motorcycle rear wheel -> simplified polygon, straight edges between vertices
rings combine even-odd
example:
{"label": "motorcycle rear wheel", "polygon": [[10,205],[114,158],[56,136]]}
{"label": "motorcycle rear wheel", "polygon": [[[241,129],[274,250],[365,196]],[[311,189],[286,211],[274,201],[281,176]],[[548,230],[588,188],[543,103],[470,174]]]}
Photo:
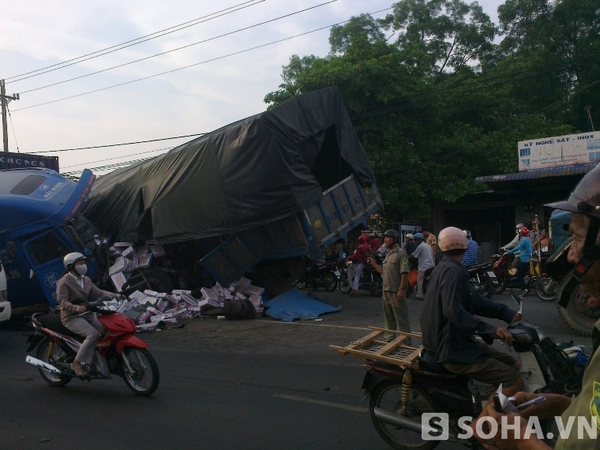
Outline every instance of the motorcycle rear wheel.
{"label": "motorcycle rear wheel", "polygon": [[[36,353],[37,358],[49,364],[53,365],[57,362],[69,363],[72,357],[68,356],[65,351],[55,344],[53,347],[52,353],[50,355],[50,345],[52,341],[45,337],[38,345]],[[56,374],[41,368],[39,368],[40,376],[48,383],[53,386],[63,386],[70,382],[72,378],[67,376]]]}
{"label": "motorcycle rear wheel", "polygon": [[347,273],[342,273],[340,277],[339,284],[339,288],[342,293],[347,294],[352,290],[352,288],[350,282],[348,278]]}
{"label": "motorcycle rear wheel", "polygon": [[[396,425],[381,421],[375,416],[374,408],[380,408],[397,415],[402,403],[401,398],[402,384],[400,380],[388,380],[377,385],[371,394],[369,407],[371,419],[378,433],[386,443],[397,450],[432,450],[440,441],[428,440],[423,440],[420,432],[400,428]],[[410,389],[409,403],[403,416],[420,422],[422,413],[436,412],[436,406],[428,393],[418,385],[413,383]]]}
{"label": "motorcycle rear wheel", "polygon": [[556,281],[549,277],[544,277],[539,278],[536,284],[535,289],[537,295],[542,301],[547,302],[551,302],[555,300],[558,285]]}
{"label": "motorcycle rear wheel", "polygon": [[126,384],[136,395],[143,396],[149,396],[157,389],[159,382],[159,372],[158,367],[152,355],[147,349],[143,349],[131,347],[127,347],[122,351],[127,358],[132,369],[131,373],[123,361],[123,377]]}
{"label": "motorcycle rear wheel", "polygon": [[499,277],[497,277],[497,284],[495,287],[494,294],[499,295],[503,293],[506,289],[506,287],[505,280]]}
{"label": "motorcycle rear wheel", "polygon": [[334,273],[332,272],[326,272],[328,273],[323,274],[323,278],[326,279],[331,280],[331,282],[325,286],[324,287],[325,290],[329,292],[335,291],[338,285],[338,280]]}

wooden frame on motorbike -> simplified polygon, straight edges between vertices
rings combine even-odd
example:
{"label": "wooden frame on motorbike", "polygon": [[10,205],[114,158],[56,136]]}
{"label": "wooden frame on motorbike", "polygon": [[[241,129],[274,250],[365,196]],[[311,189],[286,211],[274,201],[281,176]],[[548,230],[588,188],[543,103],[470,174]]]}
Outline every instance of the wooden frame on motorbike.
{"label": "wooden frame on motorbike", "polygon": [[[372,361],[383,362],[405,368],[418,368],[418,356],[423,348],[423,345],[416,346],[408,345],[407,341],[420,340],[422,335],[419,333],[410,333],[369,326],[368,329],[375,330],[363,337],[343,347],[329,344],[329,348],[337,350],[339,355],[344,356],[348,354],[366,359]],[[396,334],[395,338],[389,342],[383,338],[383,334]]]}

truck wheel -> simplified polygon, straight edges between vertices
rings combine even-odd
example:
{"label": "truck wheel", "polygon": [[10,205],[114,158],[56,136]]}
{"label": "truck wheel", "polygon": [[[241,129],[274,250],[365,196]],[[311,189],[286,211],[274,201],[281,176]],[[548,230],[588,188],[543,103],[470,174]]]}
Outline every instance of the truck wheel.
{"label": "truck wheel", "polygon": [[171,276],[159,267],[151,267],[141,270],[147,280],[148,288],[157,292],[165,292],[170,294],[175,287]]}
{"label": "truck wheel", "polygon": [[578,285],[573,292],[566,308],[557,305],[559,313],[565,322],[569,327],[580,335],[590,337],[595,323],[598,320],[600,313],[591,311],[585,304],[588,296],[580,292],[580,288]]}

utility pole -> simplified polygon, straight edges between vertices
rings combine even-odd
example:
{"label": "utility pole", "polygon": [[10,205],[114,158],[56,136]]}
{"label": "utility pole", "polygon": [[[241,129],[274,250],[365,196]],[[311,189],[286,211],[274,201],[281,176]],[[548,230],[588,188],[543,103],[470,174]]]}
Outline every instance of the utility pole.
{"label": "utility pole", "polygon": [[19,94],[14,94],[11,96],[7,96],[5,88],[5,81],[3,78],[0,82],[0,98],[2,113],[2,119],[3,141],[3,146],[4,152],[8,152],[8,144],[7,121],[7,107],[8,103],[12,100],[19,100]]}
{"label": "utility pole", "polygon": [[587,113],[587,114],[592,132],[594,132],[594,125],[592,119],[591,113],[590,111],[592,107],[591,105],[587,105],[584,109]]}

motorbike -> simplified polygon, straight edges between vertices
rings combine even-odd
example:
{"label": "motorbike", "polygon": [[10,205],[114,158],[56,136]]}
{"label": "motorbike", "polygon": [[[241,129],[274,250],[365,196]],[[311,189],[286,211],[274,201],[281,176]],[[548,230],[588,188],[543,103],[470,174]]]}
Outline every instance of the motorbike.
{"label": "motorbike", "polygon": [[478,264],[467,268],[470,286],[477,292],[489,298],[493,296],[496,291],[498,282],[495,272],[492,269],[492,262]]}
{"label": "motorbike", "polygon": [[[496,277],[495,289],[494,293],[500,295],[508,288],[512,288],[521,289],[521,281],[515,277],[517,269],[512,267],[512,262],[514,258],[514,255],[505,253],[503,254],[493,254],[491,257],[493,261],[491,267]],[[539,278],[526,273],[524,277],[528,290],[534,290],[538,279]]]}
{"label": "motorbike", "polygon": [[327,263],[323,258],[312,262],[307,268],[301,279],[294,279],[294,285],[300,289],[305,289],[309,285],[314,289],[321,287],[328,291],[333,291],[337,288],[341,275],[340,264],[346,265],[344,259]]}
{"label": "motorbike", "polygon": [[[383,283],[382,277],[370,264],[366,264],[361,273],[358,289],[368,291],[373,296],[381,296]],[[340,291],[347,294],[351,292],[352,288],[352,280],[348,280],[348,272],[347,267],[341,274],[339,282],[339,287]],[[378,258],[378,263],[381,264],[381,258],[374,256]]]}
{"label": "motorbike", "polygon": [[[423,281],[423,294],[425,294],[434,268],[433,266],[425,271]],[[414,283],[410,281],[410,275],[409,278],[409,282],[407,287],[406,294],[407,298],[411,296],[417,289],[417,279],[415,275],[414,279]],[[416,273],[416,268],[412,270]]]}
{"label": "motorbike", "polygon": [[137,396],[149,396],[157,389],[159,382],[159,369],[145,342],[133,335],[136,330],[134,322],[118,311],[108,298],[103,297],[91,303],[84,315],[96,311],[98,320],[104,326],[97,345],[92,364],[82,364],[87,375],[78,377],[70,367],[83,341],[83,337],[73,333],[63,325],[58,315],[50,313],[35,313],[31,318],[34,331],[28,338],[29,345],[27,354],[35,349],[36,358],[30,355],[26,356],[26,362],[38,368],[42,378],[52,386],[65,386],[75,377],[83,380],[110,379],[112,374],[122,377],[127,385]]}
{"label": "motorbike", "polygon": [[[428,439],[428,436],[439,436],[442,431],[435,419],[431,422],[426,421],[430,418],[448,414],[446,434],[447,440],[475,448],[481,448],[474,438],[467,439],[466,429],[468,422],[480,414],[488,398],[494,390],[492,386],[473,380],[466,376],[452,374],[436,361],[434,353],[422,348],[417,359],[417,365],[403,367],[387,362],[379,362],[367,359],[364,365],[366,369],[363,381],[362,388],[369,397],[370,417],[380,437],[396,450],[433,449],[440,440]],[[513,347],[522,363],[520,372],[524,382],[523,391],[537,393],[550,392],[570,395],[578,393],[581,388],[582,374],[550,338],[543,338],[538,327],[531,323],[522,320],[508,327],[514,338]],[[547,430],[554,426],[554,420],[541,423]],[[412,347],[404,347],[408,353],[418,350]],[[519,303],[520,299],[513,294],[513,299]],[[381,346],[392,345],[382,341]]]}

